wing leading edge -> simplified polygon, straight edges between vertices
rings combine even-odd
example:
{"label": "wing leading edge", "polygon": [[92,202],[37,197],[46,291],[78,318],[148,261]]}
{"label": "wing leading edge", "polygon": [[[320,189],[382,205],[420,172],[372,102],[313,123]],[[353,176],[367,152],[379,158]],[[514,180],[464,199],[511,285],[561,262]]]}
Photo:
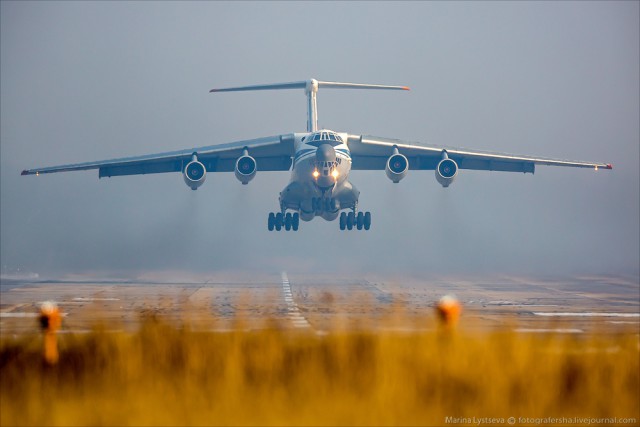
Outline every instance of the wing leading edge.
{"label": "wing leading edge", "polygon": [[100,161],[80,163],[24,170],[21,174],[26,175],[98,169],[100,178],[105,177],[172,172],[182,172],[194,153],[197,154],[198,160],[205,165],[208,172],[230,172],[234,170],[236,160],[242,155],[243,149],[247,148],[251,156],[255,158],[260,171],[285,171],[290,169],[294,152],[294,134],[286,134],[255,139],[239,141],[190,149],[153,154]]}
{"label": "wing leading edge", "polygon": [[363,135],[349,135],[348,143],[352,159],[352,170],[384,170],[389,157],[393,152],[393,148],[397,147],[400,153],[406,156],[409,161],[409,168],[415,170],[435,170],[442,157],[443,151],[458,164],[460,169],[533,173],[536,165],[558,166],[600,169],[613,169],[611,164],[556,159],[540,157],[487,152],[442,146],[428,145],[394,139]]}

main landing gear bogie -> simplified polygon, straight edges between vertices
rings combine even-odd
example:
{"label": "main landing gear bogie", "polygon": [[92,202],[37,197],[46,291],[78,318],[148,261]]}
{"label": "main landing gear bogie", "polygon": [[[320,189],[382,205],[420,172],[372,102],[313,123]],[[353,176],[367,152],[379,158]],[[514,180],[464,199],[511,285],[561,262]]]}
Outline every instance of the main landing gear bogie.
{"label": "main landing gear bogie", "polygon": [[299,213],[294,213],[292,214],[288,212],[286,214],[280,213],[275,213],[271,212],[268,216],[268,231],[274,231],[272,230],[281,231],[283,228],[287,231],[294,230],[292,231],[297,231],[299,227]]}
{"label": "main landing gear bogie", "polygon": [[354,229],[354,227],[358,230],[369,230],[371,225],[371,212],[358,212],[357,214],[353,211],[347,213],[343,212],[340,215],[339,223],[340,227],[340,230],[350,230]]}

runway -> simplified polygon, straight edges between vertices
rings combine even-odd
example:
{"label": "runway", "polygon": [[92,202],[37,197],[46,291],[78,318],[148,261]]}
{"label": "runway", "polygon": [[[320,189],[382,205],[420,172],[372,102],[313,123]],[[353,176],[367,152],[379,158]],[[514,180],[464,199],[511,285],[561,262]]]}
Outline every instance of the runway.
{"label": "runway", "polygon": [[257,277],[243,277],[232,275],[204,277],[107,281],[92,279],[79,279],[60,281],[6,278],[0,282],[0,337],[37,332],[36,318],[40,302],[54,300],[63,312],[63,333],[83,333],[99,324],[111,330],[136,330],[142,315],[152,315],[179,324],[187,324],[195,328],[222,332],[236,329],[287,328],[321,334],[340,328],[406,331],[429,330],[437,327],[433,306],[444,294],[455,294],[464,306],[460,327],[472,331],[507,329],[520,333],[538,333],[553,332],[567,334],[594,332],[640,332],[640,288],[637,279],[618,277],[533,278],[529,277],[501,277],[487,278],[453,277],[423,279],[414,277],[356,278],[339,278],[331,276],[311,276],[281,272]]}

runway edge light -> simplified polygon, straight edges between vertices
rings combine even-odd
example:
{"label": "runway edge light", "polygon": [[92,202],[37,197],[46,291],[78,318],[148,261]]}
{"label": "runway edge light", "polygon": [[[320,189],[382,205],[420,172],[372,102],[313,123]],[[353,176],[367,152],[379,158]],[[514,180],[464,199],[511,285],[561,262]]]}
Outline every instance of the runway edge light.
{"label": "runway edge light", "polygon": [[40,308],[39,323],[44,335],[44,350],[43,354],[45,363],[52,365],[57,364],[59,357],[57,342],[57,332],[60,328],[61,324],[61,315],[57,304],[51,301],[45,301]]}
{"label": "runway edge light", "polygon": [[449,294],[441,297],[435,307],[439,319],[442,325],[447,328],[455,328],[458,322],[462,309],[462,305],[456,296]]}

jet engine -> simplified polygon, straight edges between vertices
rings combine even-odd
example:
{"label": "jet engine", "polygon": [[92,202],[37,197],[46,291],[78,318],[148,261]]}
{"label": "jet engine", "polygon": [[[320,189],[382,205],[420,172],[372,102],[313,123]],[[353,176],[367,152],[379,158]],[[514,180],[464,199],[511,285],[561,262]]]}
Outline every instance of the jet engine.
{"label": "jet engine", "polygon": [[387,161],[385,171],[388,178],[392,180],[395,183],[397,183],[404,178],[407,174],[409,167],[409,162],[407,158],[403,155],[398,153],[396,148],[394,153]]}
{"label": "jet engine", "polygon": [[253,157],[249,156],[246,150],[245,150],[242,156],[238,158],[236,162],[235,169],[235,175],[238,180],[242,182],[243,185],[245,185],[249,182],[255,177],[257,169],[257,165],[256,161]]}
{"label": "jet engine", "polygon": [[192,158],[192,161],[187,164],[184,170],[183,175],[185,183],[193,190],[195,190],[203,184],[206,178],[206,169],[204,165],[197,160],[197,156],[194,154]]}
{"label": "jet engine", "polygon": [[445,156],[438,164],[435,171],[435,175],[438,182],[445,188],[449,186],[454,180],[457,175],[458,170],[458,166],[455,161]]}

